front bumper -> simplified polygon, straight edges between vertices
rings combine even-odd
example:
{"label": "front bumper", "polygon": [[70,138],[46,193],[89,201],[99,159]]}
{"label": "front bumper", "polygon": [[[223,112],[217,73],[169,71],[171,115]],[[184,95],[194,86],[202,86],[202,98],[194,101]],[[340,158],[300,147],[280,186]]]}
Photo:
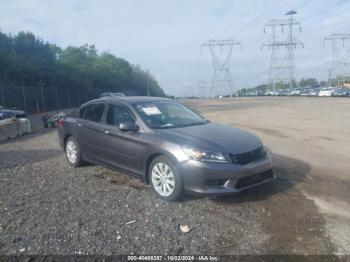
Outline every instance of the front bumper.
{"label": "front bumper", "polygon": [[252,187],[268,182],[276,178],[273,172],[271,158],[268,153],[265,158],[256,161],[245,165],[240,165],[229,163],[206,163],[193,160],[189,160],[182,163],[180,169],[184,182],[184,187],[187,192],[208,195],[218,195],[223,194],[236,193],[246,189]]}

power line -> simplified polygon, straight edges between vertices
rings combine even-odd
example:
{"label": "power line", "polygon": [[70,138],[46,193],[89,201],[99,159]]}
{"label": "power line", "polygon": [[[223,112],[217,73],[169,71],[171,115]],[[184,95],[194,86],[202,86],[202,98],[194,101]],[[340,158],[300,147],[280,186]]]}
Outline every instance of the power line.
{"label": "power line", "polygon": [[234,34],[235,35],[247,28],[254,24],[255,24],[255,22],[269,13],[279,5],[283,0],[280,0],[278,1],[270,7],[266,9],[263,13],[259,15],[254,19],[247,24],[242,27],[230,36],[231,38]]}
{"label": "power line", "polygon": [[[254,9],[254,6],[259,2],[260,2],[259,0],[255,0],[248,6],[250,7],[248,7],[241,12],[239,13],[241,14],[237,15],[237,17],[241,17],[245,15],[245,13],[249,10]],[[234,23],[233,22],[231,23],[226,27],[225,32],[229,29],[231,28]]]}

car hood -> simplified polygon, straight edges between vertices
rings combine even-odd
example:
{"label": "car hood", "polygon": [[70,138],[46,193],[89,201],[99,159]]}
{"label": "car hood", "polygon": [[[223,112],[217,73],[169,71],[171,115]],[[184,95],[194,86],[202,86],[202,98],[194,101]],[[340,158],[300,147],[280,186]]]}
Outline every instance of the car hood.
{"label": "car hood", "polygon": [[182,146],[187,146],[215,152],[221,152],[237,154],[250,151],[262,146],[260,139],[254,135],[246,131],[221,124],[211,123],[206,124],[179,128],[167,129],[159,129],[155,132],[164,139]]}

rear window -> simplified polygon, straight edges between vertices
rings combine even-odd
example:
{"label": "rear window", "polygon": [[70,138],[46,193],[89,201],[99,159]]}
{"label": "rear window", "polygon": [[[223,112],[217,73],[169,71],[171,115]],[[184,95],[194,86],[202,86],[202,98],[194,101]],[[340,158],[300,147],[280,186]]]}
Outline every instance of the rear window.
{"label": "rear window", "polygon": [[89,120],[95,122],[100,122],[103,112],[104,108],[104,104],[92,104],[87,106],[86,105],[84,117],[85,120]]}

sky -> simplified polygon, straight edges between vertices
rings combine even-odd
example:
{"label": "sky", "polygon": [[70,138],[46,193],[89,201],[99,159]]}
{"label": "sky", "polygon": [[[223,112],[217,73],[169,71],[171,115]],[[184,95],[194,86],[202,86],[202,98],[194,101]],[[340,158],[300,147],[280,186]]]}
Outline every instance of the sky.
{"label": "sky", "polygon": [[[270,31],[264,32],[264,25],[273,19],[286,19],[285,13],[292,9],[299,13],[294,17],[302,24],[302,30],[295,28],[295,36],[304,43],[304,48],[298,48],[295,52],[296,74],[297,78],[314,77],[320,80],[327,80],[331,57],[330,43],[323,44],[323,38],[332,33],[350,33],[350,0],[205,0],[74,0],[0,0],[0,28],[2,32],[15,34],[19,31],[30,31],[46,41],[54,43],[62,47],[72,46],[80,46],[86,43],[95,45],[99,51],[108,51],[119,57],[126,59],[133,64],[139,64],[142,68],[151,72],[167,94],[179,96],[197,94],[199,81],[204,81],[209,85],[213,71],[211,54],[208,49],[201,49],[201,44],[208,40],[234,39],[241,42],[244,48],[234,48],[230,69],[235,88],[248,88],[267,82],[270,57],[269,49],[260,47],[272,36]],[[283,32],[277,31],[281,38],[287,37],[287,29]],[[220,58],[226,53],[217,50]]]}

